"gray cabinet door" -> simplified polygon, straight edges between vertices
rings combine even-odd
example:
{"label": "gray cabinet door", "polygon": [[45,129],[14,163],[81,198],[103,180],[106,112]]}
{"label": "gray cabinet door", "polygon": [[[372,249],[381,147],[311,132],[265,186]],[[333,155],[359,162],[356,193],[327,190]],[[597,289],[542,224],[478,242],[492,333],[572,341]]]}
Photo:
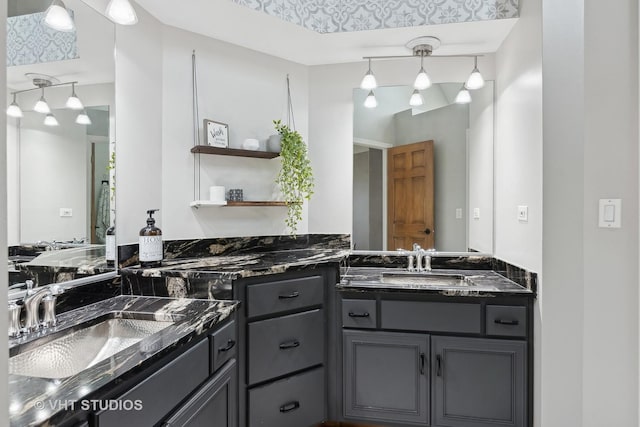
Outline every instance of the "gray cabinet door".
{"label": "gray cabinet door", "polygon": [[432,407],[433,415],[433,426],[460,427],[525,427],[525,393],[525,368],[526,342],[486,339],[454,337],[434,337],[431,342],[431,352],[433,387]]}
{"label": "gray cabinet door", "polygon": [[425,334],[374,332],[343,330],[344,361],[344,414],[346,418],[385,422],[428,425],[429,415],[429,336]]}
{"label": "gray cabinet door", "polygon": [[237,427],[237,417],[236,368],[235,359],[232,359],[209,380],[162,425],[169,427]]}

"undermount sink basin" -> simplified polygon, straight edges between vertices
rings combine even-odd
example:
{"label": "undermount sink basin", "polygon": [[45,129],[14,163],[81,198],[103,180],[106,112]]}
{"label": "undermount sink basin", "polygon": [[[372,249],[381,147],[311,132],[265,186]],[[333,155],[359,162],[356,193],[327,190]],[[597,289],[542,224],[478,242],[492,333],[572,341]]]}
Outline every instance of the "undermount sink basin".
{"label": "undermount sink basin", "polygon": [[69,377],[77,374],[91,367],[173,324],[173,321],[163,321],[140,318],[120,318],[113,314],[99,319],[97,323],[78,328],[74,328],[67,333],[38,345],[38,341],[43,341],[46,337],[29,345],[29,349],[9,358],[9,373],[18,375],[43,378],[58,379]]}
{"label": "undermount sink basin", "polygon": [[472,286],[472,283],[467,280],[465,276],[461,275],[449,274],[421,273],[383,273],[381,282],[389,286],[433,287],[465,287]]}

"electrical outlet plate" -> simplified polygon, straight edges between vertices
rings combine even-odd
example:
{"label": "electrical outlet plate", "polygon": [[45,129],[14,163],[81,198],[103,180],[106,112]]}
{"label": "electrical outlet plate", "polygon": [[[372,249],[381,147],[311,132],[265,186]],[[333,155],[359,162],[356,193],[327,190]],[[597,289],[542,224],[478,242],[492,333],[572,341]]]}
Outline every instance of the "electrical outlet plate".
{"label": "electrical outlet plate", "polygon": [[478,208],[474,208],[473,213],[473,218],[475,219],[479,219],[480,217],[480,209]]}
{"label": "electrical outlet plate", "polygon": [[456,208],[455,213],[455,218],[458,219],[462,219],[463,212],[462,208]]}
{"label": "electrical outlet plate", "polygon": [[599,222],[598,226],[601,228],[621,228],[621,199],[599,199]]}
{"label": "electrical outlet plate", "polygon": [[60,217],[73,217],[72,208],[60,208]]}

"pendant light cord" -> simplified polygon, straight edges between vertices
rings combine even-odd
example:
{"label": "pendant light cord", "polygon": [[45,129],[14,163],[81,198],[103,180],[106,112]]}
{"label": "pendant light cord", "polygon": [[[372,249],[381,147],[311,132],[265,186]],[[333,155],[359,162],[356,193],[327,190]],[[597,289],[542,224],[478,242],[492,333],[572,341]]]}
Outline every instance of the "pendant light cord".
{"label": "pendant light cord", "polygon": [[292,103],[291,93],[290,86],[290,81],[288,73],[286,79],[287,85],[287,126],[291,128],[289,129],[295,130],[296,126],[295,125],[295,121]]}
{"label": "pendant light cord", "polygon": [[[193,49],[192,56],[192,90],[193,98],[192,96],[193,128],[194,147],[200,145],[199,119],[198,102],[197,72],[196,61],[196,53]],[[194,201],[199,200],[200,194],[200,153],[196,153],[194,157]]]}

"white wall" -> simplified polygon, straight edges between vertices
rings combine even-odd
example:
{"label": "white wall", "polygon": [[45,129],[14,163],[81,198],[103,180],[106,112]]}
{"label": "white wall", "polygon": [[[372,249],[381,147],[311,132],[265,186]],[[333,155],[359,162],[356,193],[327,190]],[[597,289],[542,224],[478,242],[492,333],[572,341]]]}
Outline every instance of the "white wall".
{"label": "white wall", "polygon": [[368,150],[364,152],[358,153],[353,155],[354,167],[353,192],[354,197],[353,202],[353,225],[352,244],[355,249],[370,249],[370,172],[369,168],[370,162],[370,154]]}
{"label": "white wall", "polygon": [[[286,207],[192,208],[188,205],[194,198],[194,160],[196,156],[189,151],[193,144],[193,133],[191,60],[192,50],[196,49],[200,117],[199,124],[201,139],[203,118],[228,123],[230,132],[230,147],[239,149],[246,138],[260,139],[262,150],[269,135],[276,133],[272,121],[281,118],[286,124],[286,75],[290,76],[292,101],[296,128],[308,143],[313,143],[308,138],[308,70],[305,66],[171,27],[163,27],[163,76],[162,167],[163,221],[159,224],[166,239],[180,239],[210,237],[289,234],[285,225]],[[275,187],[274,181],[280,166],[279,158],[270,160],[204,155],[200,155],[200,198],[208,199],[210,185],[222,185],[228,188],[243,188],[245,200],[271,200]],[[307,218],[306,213],[296,233],[307,233]]]}
{"label": "white wall", "polygon": [[[117,165],[116,180],[116,236],[118,244],[137,243],[139,230],[146,225],[146,210],[162,207],[162,91],[162,24],[141,8],[136,8],[139,21],[136,26],[116,26],[116,78],[115,91],[118,102],[116,114],[116,161]],[[156,215],[162,225],[162,211]],[[189,74],[183,77],[189,81]]]}
{"label": "white wall", "polygon": [[[310,154],[317,182],[315,193],[309,204],[309,231],[315,233],[352,233],[352,191],[351,186],[353,171],[353,89],[358,86],[368,66],[364,61],[359,63],[315,66],[310,67],[309,76],[309,130]],[[473,65],[469,58],[426,58],[424,68],[428,67],[432,81],[436,83],[466,80]],[[411,84],[415,78],[416,71],[415,63],[410,60],[375,61],[372,67],[379,84],[383,86]],[[479,66],[485,78],[491,80],[495,78],[493,56],[479,57]],[[335,209],[326,209],[331,205]]]}
{"label": "white wall", "polygon": [[[468,242],[467,247],[480,252],[493,253],[494,227],[494,181],[493,177],[494,165],[494,92],[495,88],[493,82],[487,82],[483,90],[477,90],[472,93],[473,101],[469,106],[469,128],[467,136],[467,169],[468,173],[467,192],[467,210],[465,215],[468,226],[467,233]],[[473,214],[475,208],[480,209],[480,218],[474,218]]]}

